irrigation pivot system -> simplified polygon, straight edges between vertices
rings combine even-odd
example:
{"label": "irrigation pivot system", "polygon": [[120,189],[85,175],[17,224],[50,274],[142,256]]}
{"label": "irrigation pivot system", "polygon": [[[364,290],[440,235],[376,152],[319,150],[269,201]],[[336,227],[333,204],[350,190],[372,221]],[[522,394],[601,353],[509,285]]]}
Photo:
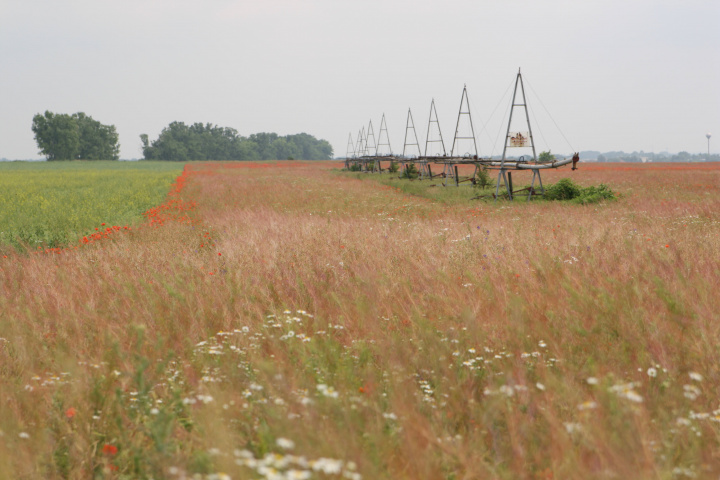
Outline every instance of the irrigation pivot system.
{"label": "irrigation pivot system", "polygon": [[[528,201],[535,195],[543,195],[544,191],[540,171],[546,169],[553,169],[572,164],[572,170],[576,170],[579,159],[578,152],[569,158],[540,161],[536,152],[522,75],[518,69],[511,103],[502,156],[482,158],[478,152],[467,89],[463,88],[454,138],[449,155],[442,136],[434,99],[431,102],[424,153],[420,148],[412,114],[409,108],[406,124],[405,137],[402,155],[392,154],[384,113],[381,122],[380,132],[376,140],[371,122],[361,128],[355,141],[349,136],[345,164],[346,169],[370,173],[383,171],[382,162],[389,162],[389,166],[396,165],[402,173],[412,168],[417,169],[419,179],[442,178],[442,186],[454,185],[459,187],[461,183],[475,184],[479,170],[498,170],[495,192],[493,196],[496,200],[501,195],[500,186],[511,201],[517,193],[527,191]],[[512,171],[532,171],[532,180],[530,186],[520,190],[513,190]],[[517,131],[512,129],[515,110],[521,106],[528,131]],[[474,165],[473,176],[462,179],[458,173],[458,165]],[[523,148],[531,151],[533,155],[522,155],[518,157],[508,157],[508,149]],[[469,124],[469,134],[462,135],[460,124]],[[470,150],[461,153],[460,142],[470,145]],[[441,173],[433,174],[431,164],[443,168]],[[386,141],[381,143],[384,134]]]}

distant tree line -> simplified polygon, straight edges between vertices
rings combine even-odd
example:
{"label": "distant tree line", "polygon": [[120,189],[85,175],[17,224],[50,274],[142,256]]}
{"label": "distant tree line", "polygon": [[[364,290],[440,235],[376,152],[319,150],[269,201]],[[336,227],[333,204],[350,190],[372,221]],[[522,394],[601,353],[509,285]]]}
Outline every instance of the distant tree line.
{"label": "distant tree line", "polygon": [[596,156],[598,162],[626,162],[630,163],[653,162],[700,162],[698,161],[716,162],[720,161],[720,155],[716,154],[707,155],[707,153],[694,154],[684,151],[673,154],[666,152],[656,153],[652,152],[636,151],[629,153],[621,151],[612,151],[599,154]]}
{"label": "distant tree line", "polygon": [[47,111],[43,114],[37,114],[33,117],[32,130],[41,153],[50,161],[59,160],[119,160],[118,134],[114,125],[104,125],[82,112],[71,114],[58,114]]}
{"label": "distant tree line", "polygon": [[162,131],[157,139],[151,142],[146,134],[140,135],[144,159],[150,160],[188,161],[199,160],[320,160],[332,159],[333,147],[326,141],[305,133],[281,136],[275,133],[257,133],[246,137],[239,135],[236,129],[210,124],[195,123],[189,126],[182,122],[172,122]]}

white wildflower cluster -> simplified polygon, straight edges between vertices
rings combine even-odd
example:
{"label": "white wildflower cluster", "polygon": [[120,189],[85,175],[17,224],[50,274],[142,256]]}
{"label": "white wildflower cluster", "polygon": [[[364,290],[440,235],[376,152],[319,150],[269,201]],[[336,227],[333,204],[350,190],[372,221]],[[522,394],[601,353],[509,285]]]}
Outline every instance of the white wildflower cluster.
{"label": "white wildflower cluster", "polygon": [[284,450],[290,450],[294,449],[295,445],[295,444],[292,440],[285,438],[281,437],[276,439],[276,442],[277,446]]}
{"label": "white wildflower cluster", "polygon": [[194,405],[198,403],[204,404],[208,404],[214,401],[214,399],[211,395],[199,394],[198,395],[192,396],[187,397],[183,398],[182,403],[186,405]]}
{"label": "white wildflower cluster", "polygon": [[611,386],[608,390],[616,394],[618,397],[626,399],[636,403],[643,403],[643,397],[638,394],[634,389],[638,387],[640,383],[634,382],[629,382],[631,383],[619,384]]}
{"label": "white wildflower cluster", "polygon": [[691,410],[688,415],[688,418],[680,417],[675,421],[679,425],[683,425],[687,426],[691,425],[691,420],[704,421],[708,421],[714,423],[720,423],[720,409],[717,409],[709,413],[706,412],[696,413]]}
{"label": "white wildflower cluster", "polygon": [[102,361],[98,363],[90,363],[82,361],[78,361],[78,365],[81,366],[85,366],[94,369],[98,370],[99,369],[103,366],[107,366],[109,362]]}
{"label": "white wildflower cluster", "polygon": [[366,398],[361,397],[357,396],[351,396],[347,398],[350,403],[350,409],[353,410],[357,410],[359,405],[367,408],[368,407],[368,403],[366,399]]}
{"label": "white wildflower cluster", "polygon": [[314,403],[312,399],[309,397],[309,393],[307,389],[300,389],[293,392],[299,403],[304,406],[308,406]]}
{"label": "white wildflower cluster", "polygon": [[[304,480],[312,478],[316,474],[322,474],[350,480],[362,480],[362,475],[356,471],[358,466],[353,462],[347,462],[340,460],[322,457],[314,460],[302,456],[273,453],[266,454],[263,458],[256,458],[249,450],[234,450],[236,464],[253,470],[267,480]],[[295,446],[293,441],[287,439],[278,439],[282,444]]]}
{"label": "white wildflower cluster", "polygon": [[442,437],[438,437],[436,438],[439,444],[440,443],[454,443],[459,444],[462,440],[463,439],[462,435],[456,434],[458,435],[452,436],[449,435],[443,438]]}
{"label": "white wildflower cluster", "polygon": [[[223,355],[224,353],[222,344],[219,344],[215,338],[210,339],[212,340],[206,341],[201,341],[195,345],[195,351],[204,353],[210,355]],[[219,334],[223,334],[225,332],[219,332]]]}
{"label": "white wildflower cluster", "polygon": [[689,384],[684,384],[683,387],[683,395],[687,398],[691,400],[696,400],[700,396],[702,392],[701,392],[700,388],[695,385]]}
{"label": "white wildflower cluster", "polygon": [[[539,351],[535,351],[531,352],[524,352],[520,354],[520,358],[531,364],[543,358],[543,353]],[[546,366],[550,367],[554,367],[560,360],[556,358],[552,357],[544,361]],[[538,343],[539,349],[547,349],[548,346],[546,342],[541,339]]]}
{"label": "white wildflower cluster", "polygon": [[562,260],[562,258],[558,258],[564,262],[562,263],[567,263],[571,265],[580,261],[579,259],[573,256],[570,256],[570,259]]}
{"label": "white wildflower cluster", "polygon": [[[703,421],[708,420],[713,421],[714,417],[707,413],[695,413],[691,411],[688,418],[680,417],[676,419],[676,425],[679,427],[686,427],[693,433],[698,437],[702,437],[702,433],[700,428],[697,423],[697,421]],[[674,428],[671,433],[675,433],[677,432]]]}
{"label": "white wildflower cluster", "polygon": [[682,476],[690,478],[696,478],[697,474],[691,469],[686,467],[675,467],[672,471],[673,476],[678,477],[682,477]]}
{"label": "white wildflower cluster", "polygon": [[326,397],[334,398],[338,398],[339,395],[337,391],[331,386],[329,386],[325,384],[318,384],[316,388],[320,394]]}
{"label": "white wildflower cluster", "polygon": [[[215,356],[230,354],[246,355],[249,350],[257,350],[261,348],[262,340],[275,335],[268,335],[262,332],[252,332],[249,326],[245,325],[231,331],[219,331],[212,338],[197,343],[194,348],[194,354],[201,354]],[[304,333],[297,332],[297,329],[303,325],[303,320],[315,317],[304,310],[298,310],[293,314],[289,309],[279,316],[269,314],[266,318],[266,322],[261,325],[263,329],[282,329],[288,326],[294,326],[278,338],[282,340],[296,339],[302,342],[310,342],[312,338]],[[212,375],[203,381],[221,381],[220,377]],[[238,367],[245,368],[248,366],[241,363]]]}
{"label": "white wildflower cluster", "polygon": [[62,372],[58,374],[47,373],[43,376],[35,375],[31,378],[31,381],[24,386],[24,390],[30,392],[37,388],[41,388],[65,385],[71,383],[71,374],[68,372]]}
{"label": "white wildflower cluster", "polygon": [[711,416],[708,417],[710,421],[717,423],[720,423],[720,409],[718,409],[713,411]]}
{"label": "white wildflower cluster", "polygon": [[431,403],[435,404],[434,391],[428,380],[418,380],[418,384],[422,393],[422,398],[424,402]]}
{"label": "white wildflower cluster", "polygon": [[485,396],[489,396],[500,395],[508,397],[513,397],[516,393],[521,392],[525,392],[528,390],[526,386],[522,385],[503,385],[496,389],[491,389],[486,387],[483,392]]}
{"label": "white wildflower cluster", "polygon": [[298,328],[303,325],[304,318],[314,318],[314,315],[308,313],[304,310],[298,310],[294,313],[289,310],[285,310],[281,316],[269,315],[267,317],[267,324],[263,326],[266,328],[275,328],[279,329],[285,326],[291,327],[286,333],[280,336],[279,339],[284,341],[294,339],[304,342],[310,342],[312,338],[304,333],[296,332],[294,328]]}
{"label": "white wildflower cluster", "polygon": [[202,376],[200,380],[203,383],[214,383],[221,382],[224,378],[220,373],[220,368],[216,367],[207,367],[207,366],[202,369]]}
{"label": "white wildflower cluster", "polygon": [[488,360],[486,361],[483,356],[480,356],[463,361],[463,365],[467,367],[471,370],[482,369],[485,363],[489,363],[492,361]]}
{"label": "white wildflower cluster", "polygon": [[569,422],[565,422],[567,423],[564,423],[565,428],[568,434],[574,434],[582,432],[583,428],[581,424],[577,423]]}
{"label": "white wildflower cluster", "polygon": [[529,353],[525,352],[521,354],[521,359],[535,358],[539,358],[541,355],[541,353],[536,351],[535,352]]}
{"label": "white wildflower cluster", "polygon": [[[486,355],[481,356],[475,355],[477,351],[475,348],[470,348],[466,351],[474,356],[462,362],[462,365],[471,370],[480,370],[489,365],[492,365],[495,360],[503,360],[507,358],[512,358],[514,354],[502,350],[496,353],[492,348],[486,346],[482,349]],[[451,354],[457,357],[461,356],[461,351],[456,351]],[[452,339],[451,343],[459,343],[459,340]],[[447,339],[441,339],[441,341],[447,341]]]}
{"label": "white wildflower cluster", "polygon": [[[664,373],[668,373],[667,369],[661,367],[661,365],[657,364],[649,367],[645,372],[649,378],[656,378],[660,372]],[[638,368],[639,373],[640,372],[644,371],[643,370],[642,368]]]}

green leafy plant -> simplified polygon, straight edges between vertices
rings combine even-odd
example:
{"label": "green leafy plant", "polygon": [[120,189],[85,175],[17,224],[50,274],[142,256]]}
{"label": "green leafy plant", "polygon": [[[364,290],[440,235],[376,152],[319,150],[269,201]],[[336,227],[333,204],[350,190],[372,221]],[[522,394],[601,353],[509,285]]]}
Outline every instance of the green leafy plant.
{"label": "green leafy plant", "polygon": [[597,186],[592,186],[582,189],[582,195],[572,201],[575,203],[585,204],[596,203],[603,200],[613,200],[617,198],[615,194],[606,184],[601,184]]}
{"label": "green leafy plant", "polygon": [[544,198],[547,200],[569,201],[573,203],[584,204],[595,203],[604,200],[612,200],[616,198],[615,193],[607,186],[603,184],[583,188],[575,183],[570,178],[563,178],[556,183],[545,188]]}
{"label": "green leafy plant", "polygon": [[409,163],[406,167],[402,174],[402,178],[413,179],[417,179],[419,176],[419,172],[416,167],[414,163]]}
{"label": "green leafy plant", "polygon": [[390,173],[394,173],[398,172],[399,168],[399,166],[396,162],[392,161],[391,161],[390,165],[388,168],[388,172]]}
{"label": "green leafy plant", "polygon": [[482,168],[478,169],[474,181],[474,186],[483,189],[493,186],[493,181],[491,178],[487,167],[483,166]]}
{"label": "green leafy plant", "polygon": [[544,197],[547,200],[571,200],[580,196],[582,192],[581,187],[576,184],[569,178],[563,178],[556,183],[547,187],[545,190]]}

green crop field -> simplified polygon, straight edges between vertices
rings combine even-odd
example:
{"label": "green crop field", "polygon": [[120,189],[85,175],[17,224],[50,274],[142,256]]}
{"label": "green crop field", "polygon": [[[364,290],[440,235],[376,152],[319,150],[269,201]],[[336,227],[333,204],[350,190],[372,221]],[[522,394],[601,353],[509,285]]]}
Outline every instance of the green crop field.
{"label": "green crop field", "polygon": [[171,162],[108,162],[13,162],[0,164],[0,249],[18,248],[55,247],[75,242],[84,235],[93,232],[103,224],[123,226],[137,222],[144,211],[162,202],[172,181],[182,172],[183,164]]}

